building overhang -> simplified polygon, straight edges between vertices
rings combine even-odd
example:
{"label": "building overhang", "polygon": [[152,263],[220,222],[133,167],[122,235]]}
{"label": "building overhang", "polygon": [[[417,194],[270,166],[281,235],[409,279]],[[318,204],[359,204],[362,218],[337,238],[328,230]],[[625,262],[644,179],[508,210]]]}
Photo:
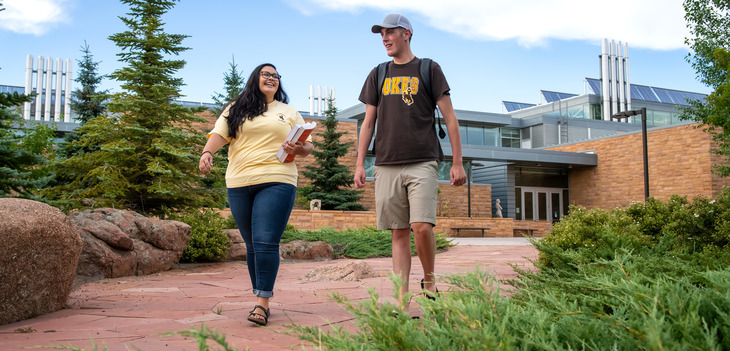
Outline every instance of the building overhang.
{"label": "building overhang", "polygon": [[[570,152],[546,150],[509,148],[488,146],[465,146],[462,146],[463,160],[468,161],[479,162],[479,161],[504,163],[519,166],[560,168],[589,167],[597,166],[598,162],[597,155],[590,152]],[[444,155],[452,156],[452,151],[450,147],[443,146]]]}

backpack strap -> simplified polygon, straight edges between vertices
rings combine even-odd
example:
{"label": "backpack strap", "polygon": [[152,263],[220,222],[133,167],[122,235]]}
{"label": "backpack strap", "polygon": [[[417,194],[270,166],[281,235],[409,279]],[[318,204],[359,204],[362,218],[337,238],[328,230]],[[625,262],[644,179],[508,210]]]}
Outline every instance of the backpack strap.
{"label": "backpack strap", "polygon": [[380,63],[377,68],[378,70],[377,74],[378,84],[378,93],[377,91],[378,100],[382,93],[382,89],[384,84],[385,78],[390,61],[385,61],[387,62]]}
{"label": "backpack strap", "polygon": [[420,66],[420,73],[422,81],[423,81],[421,86],[425,88],[425,90],[431,99],[434,103],[434,108],[436,112],[435,116],[438,122],[439,130],[438,134],[441,139],[445,138],[446,134],[441,124],[441,119],[438,107],[435,100],[433,95],[431,81],[430,82],[431,64],[432,60],[429,58],[422,58]]}

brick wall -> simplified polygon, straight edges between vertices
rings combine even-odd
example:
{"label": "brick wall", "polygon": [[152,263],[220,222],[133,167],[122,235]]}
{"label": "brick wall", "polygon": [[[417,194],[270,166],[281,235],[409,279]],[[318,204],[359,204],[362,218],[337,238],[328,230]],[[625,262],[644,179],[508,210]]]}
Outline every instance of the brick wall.
{"label": "brick wall", "polygon": [[[649,195],[662,200],[668,199],[672,194],[686,195],[690,198],[699,195],[712,197],[724,186],[730,185],[730,179],[719,178],[711,172],[712,165],[719,161],[717,157],[709,153],[712,143],[711,136],[694,124],[648,131],[647,140],[649,167]],[[598,157],[597,167],[571,169],[570,176],[571,203],[591,208],[597,207],[607,209],[628,205],[632,202],[644,200],[642,133],[634,133],[621,136],[555,147],[550,150],[575,152],[593,150]]]}
{"label": "brick wall", "polygon": [[[451,237],[456,236],[456,231],[450,228],[461,227],[479,228],[484,227],[489,229],[485,231],[485,237],[511,237],[515,236],[516,229],[523,228],[535,229],[534,236],[542,236],[550,230],[551,226],[550,221],[516,221],[510,218],[462,217],[437,217],[437,226],[433,229],[437,232],[442,232]],[[316,230],[323,227],[332,227],[337,230],[352,228],[360,228],[368,226],[376,227],[376,211],[323,211],[293,210],[288,223],[299,229],[306,230]],[[481,230],[460,231],[460,237],[481,237]],[[228,216],[228,212],[224,211],[223,215]]]}

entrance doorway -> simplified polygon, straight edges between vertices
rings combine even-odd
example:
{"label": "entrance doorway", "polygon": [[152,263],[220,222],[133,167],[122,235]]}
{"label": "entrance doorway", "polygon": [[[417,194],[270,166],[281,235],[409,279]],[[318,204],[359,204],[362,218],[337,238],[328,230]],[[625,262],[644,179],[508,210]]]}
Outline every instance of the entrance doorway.
{"label": "entrance doorway", "polygon": [[521,220],[535,220],[557,222],[563,217],[565,201],[563,194],[567,193],[567,189],[538,187],[520,187],[516,188],[516,219]]}

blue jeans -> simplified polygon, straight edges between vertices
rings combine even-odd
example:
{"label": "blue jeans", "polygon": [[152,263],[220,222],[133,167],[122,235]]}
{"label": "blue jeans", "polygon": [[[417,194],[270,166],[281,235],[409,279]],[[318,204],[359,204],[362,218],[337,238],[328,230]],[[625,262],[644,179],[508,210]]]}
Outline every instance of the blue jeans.
{"label": "blue jeans", "polygon": [[253,288],[254,294],[259,297],[273,297],[273,289],[280,263],[279,244],[293,207],[296,193],[296,186],[289,184],[273,182],[227,189],[231,213],[239,229],[247,248],[247,265]]}

